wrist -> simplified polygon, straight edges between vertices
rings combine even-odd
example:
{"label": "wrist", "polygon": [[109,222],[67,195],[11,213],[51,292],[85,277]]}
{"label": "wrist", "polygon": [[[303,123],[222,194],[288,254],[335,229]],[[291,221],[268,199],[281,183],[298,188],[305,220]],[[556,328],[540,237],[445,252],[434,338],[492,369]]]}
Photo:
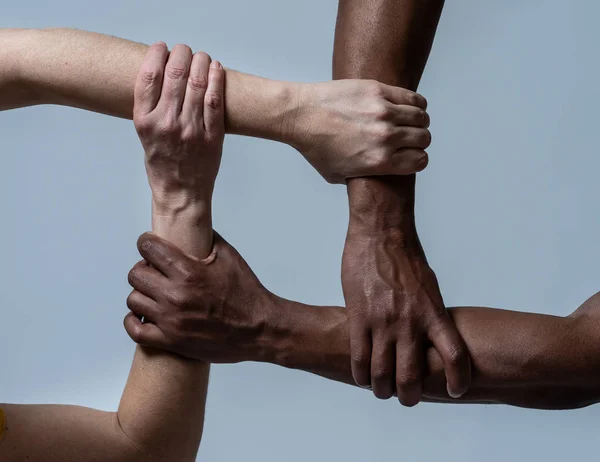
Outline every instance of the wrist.
{"label": "wrist", "polygon": [[288,104],[288,109],[282,119],[281,134],[281,141],[301,151],[306,144],[310,142],[307,135],[311,133],[311,114],[314,114],[314,110],[311,110],[311,85],[303,83],[290,84]]}
{"label": "wrist", "polygon": [[264,328],[258,339],[260,355],[260,361],[274,364],[285,367],[289,367],[290,351],[290,347],[296,340],[294,321],[290,318],[289,314],[293,312],[292,306],[294,302],[282,298],[268,291],[263,304],[267,309],[265,311]]}
{"label": "wrist", "polygon": [[356,178],[348,180],[347,187],[349,202],[349,234],[356,235],[374,236],[391,233],[408,238],[416,237],[416,232],[414,212],[414,199],[415,175],[407,176],[388,176],[364,178]]}
{"label": "wrist", "polygon": [[295,139],[295,119],[301,100],[301,89],[305,84],[271,80],[230,70],[226,71],[226,127],[227,133],[261,138],[291,144]]}
{"label": "wrist", "polygon": [[188,203],[184,206],[161,202],[157,204],[153,200],[152,209],[152,229],[154,233],[178,246],[185,252],[197,258],[206,258],[212,250],[213,238],[211,208],[207,203]]}
{"label": "wrist", "polygon": [[196,191],[174,191],[163,188],[158,188],[152,187],[152,211],[153,215],[168,217],[186,217],[199,220],[211,216],[211,211],[212,193],[207,193]]}

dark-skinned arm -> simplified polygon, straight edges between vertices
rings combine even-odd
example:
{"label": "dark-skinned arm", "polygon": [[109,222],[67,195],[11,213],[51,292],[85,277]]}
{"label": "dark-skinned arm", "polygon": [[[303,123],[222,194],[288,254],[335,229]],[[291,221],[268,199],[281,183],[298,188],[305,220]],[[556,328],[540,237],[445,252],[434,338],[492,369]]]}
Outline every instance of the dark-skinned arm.
{"label": "dark-skinned arm", "polygon": [[[261,283],[238,252],[216,233],[213,251],[216,258],[207,264],[192,259],[171,244],[151,234],[140,236],[138,247],[144,259],[131,270],[129,280],[136,291],[151,298],[147,304],[132,305],[128,320],[140,315],[152,317],[153,325],[126,325],[129,334],[136,342],[176,353],[191,358],[216,363],[233,363],[243,361],[261,361],[306,371],[349,384],[354,384],[350,363],[350,332],[349,313],[345,308],[311,306],[283,299],[269,292]],[[600,401],[600,294],[596,294],[570,316],[562,317],[487,308],[465,307],[450,308],[449,313],[466,343],[472,357],[472,385],[462,397],[455,399],[448,396],[443,362],[437,350],[431,344],[425,345],[424,400],[432,402],[505,404],[530,408],[549,409],[579,408]]]}
{"label": "dark-skinned arm", "polygon": [[[372,387],[377,398],[387,399],[396,393],[403,405],[412,406],[420,401],[425,370],[425,344],[431,341],[443,360],[449,393],[457,397],[466,391],[470,382],[470,370],[468,350],[445,308],[436,277],[429,266],[417,234],[414,215],[415,175],[349,179],[347,183],[350,209],[350,218],[342,265],[342,285],[350,316],[351,366],[356,384]],[[396,86],[413,89],[417,88],[429,54],[443,5],[443,0],[340,0],[334,46],[333,75],[335,79],[350,78],[375,79]],[[427,138],[423,145],[430,144]]]}

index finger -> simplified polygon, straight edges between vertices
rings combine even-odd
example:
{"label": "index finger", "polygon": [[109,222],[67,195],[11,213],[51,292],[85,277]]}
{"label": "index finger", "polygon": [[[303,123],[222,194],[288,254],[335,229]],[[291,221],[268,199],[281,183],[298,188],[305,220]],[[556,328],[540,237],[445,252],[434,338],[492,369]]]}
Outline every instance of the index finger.
{"label": "index finger", "polygon": [[158,42],[149,47],[137,77],[134,92],[134,114],[143,115],[152,112],[157,105],[161,95],[164,73],[164,69],[169,53],[166,44],[162,42]]}
{"label": "index finger", "polygon": [[162,273],[169,278],[181,276],[186,276],[192,274],[197,262],[198,261],[186,254],[176,246],[165,240],[151,233],[144,233],[138,238],[137,245],[140,254],[145,260]]}
{"label": "index finger", "polygon": [[427,100],[422,95],[407,89],[400,87],[396,87],[388,85],[383,85],[385,98],[392,103],[400,105],[410,105],[418,107],[424,110],[427,110]]}

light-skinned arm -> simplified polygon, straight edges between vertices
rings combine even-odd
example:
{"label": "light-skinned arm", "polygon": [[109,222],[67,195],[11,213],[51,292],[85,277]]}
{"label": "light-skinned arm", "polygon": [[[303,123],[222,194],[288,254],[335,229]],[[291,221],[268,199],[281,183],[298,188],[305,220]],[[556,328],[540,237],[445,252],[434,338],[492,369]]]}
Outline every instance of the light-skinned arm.
{"label": "light-skinned arm", "polygon": [[[209,365],[152,349],[138,346],[118,412],[106,412],[74,406],[32,405],[28,406],[0,404],[4,418],[0,425],[0,462],[28,461],[137,462],[194,462],[202,435]],[[210,59],[207,54],[198,53],[193,57],[189,47],[177,46],[170,55],[163,44],[150,49],[136,85],[134,121],[145,151],[146,166],[152,192],[153,232],[178,245],[196,262],[210,254],[212,246],[211,203],[214,181],[219,167],[224,133],[224,70],[215,62],[209,71]],[[207,90],[185,90],[190,78],[208,81]],[[168,78],[173,68],[182,68],[185,72],[176,78]],[[144,79],[144,72],[152,72],[158,77],[150,83]],[[136,298],[134,294],[128,298],[128,304],[136,304]]]}
{"label": "light-skinned arm", "polygon": [[[294,146],[328,182],[343,183],[345,178],[368,174],[411,173],[425,168],[427,155],[424,150],[429,139],[427,128],[430,119],[424,109],[425,99],[414,92],[378,83],[354,80],[308,84],[274,81],[226,69],[226,129],[228,133],[259,137],[283,142]],[[27,30],[23,29],[0,29],[0,110],[40,104],[56,104],[76,107],[125,118],[132,118],[134,82],[148,46],[97,33],[68,29]],[[205,86],[206,82],[199,81],[192,85]]]}

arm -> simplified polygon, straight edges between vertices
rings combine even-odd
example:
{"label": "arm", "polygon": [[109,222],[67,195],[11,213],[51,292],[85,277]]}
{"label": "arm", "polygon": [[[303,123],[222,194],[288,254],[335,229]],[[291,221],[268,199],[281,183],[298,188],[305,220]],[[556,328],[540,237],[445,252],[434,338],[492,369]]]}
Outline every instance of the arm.
{"label": "arm", "polygon": [[[350,363],[350,327],[348,311],[344,308],[310,306],[277,297],[265,289],[237,251],[219,236],[215,236],[216,259],[208,265],[202,265],[190,259],[174,246],[151,235],[143,235],[137,244],[144,258],[155,267],[168,262],[181,269],[181,274],[174,273],[168,278],[152,276],[156,273],[145,264],[137,264],[130,273],[130,280],[138,291],[146,292],[150,284],[165,295],[156,300],[157,305],[132,307],[138,314],[151,315],[162,334],[160,340],[135,330],[128,330],[135,341],[176,352],[185,356],[215,362],[263,361],[310,372],[338,381],[354,385]],[[449,309],[449,313],[466,343],[472,358],[472,386],[461,398],[453,399],[447,393],[443,362],[437,350],[429,343],[425,351],[424,401],[462,403],[499,403],[524,407],[546,409],[576,408],[600,402],[600,293],[587,301],[570,316],[560,317],[487,308],[461,307]]]}
{"label": "arm", "polygon": [[[191,462],[195,460],[202,432],[209,370],[208,364],[190,360],[144,347],[138,347],[118,412],[105,412],[73,406],[34,406],[0,405],[6,414],[6,420],[0,423],[4,434],[0,441],[0,462],[22,460],[54,462],[72,460],[91,462],[140,462],[148,460],[170,462]],[[171,137],[167,140],[157,137],[156,120],[165,120],[164,112],[153,111],[154,119],[140,112],[136,120],[146,152],[147,169],[153,192],[153,228],[156,233],[181,246],[192,257],[205,258],[212,248],[212,235],[210,206],[214,181],[219,165],[224,132],[224,111],[222,105],[216,104],[203,110],[197,109],[194,115],[205,120],[210,131],[210,141],[206,141],[208,131],[196,125],[190,132],[190,118],[179,117],[180,124],[167,126]],[[208,91],[223,101],[223,70],[218,67],[211,70]],[[160,74],[165,63],[167,51],[155,48],[145,64],[145,69],[153,69]],[[207,78],[210,60],[201,54],[193,67],[194,77]],[[191,157],[202,160],[186,170],[187,176],[174,176],[178,167]],[[178,58],[182,67],[186,67],[185,48],[178,47],[170,56],[171,66]],[[204,106],[204,93],[191,93],[198,109]],[[138,88],[138,100],[151,93],[140,84]],[[184,127],[187,131],[189,144],[185,146],[180,142]],[[173,162],[165,169],[165,155]],[[166,78],[164,87],[175,84]],[[135,303],[135,297],[130,296],[127,303]],[[165,60],[155,59],[160,52]],[[164,104],[160,109],[167,110],[170,105]],[[157,89],[160,96],[162,77]],[[194,191],[186,190],[192,183]],[[198,168],[202,168],[202,175],[198,175]]]}
{"label": "arm", "polygon": [[[228,133],[260,137],[287,143],[295,147],[330,182],[343,183],[345,178],[359,175],[398,174],[415,172],[425,167],[426,161],[423,141],[428,139],[428,116],[422,108],[425,99],[415,93],[374,82],[353,81],[298,84],[268,80],[227,69],[226,74],[226,126]],[[0,110],[40,104],[57,104],[71,106],[125,118],[132,118],[134,81],[147,49],[145,45],[114,37],[84,31],[65,29],[36,30],[0,29]],[[206,82],[195,82],[203,87]]]}
{"label": "arm", "polygon": [[[342,265],[342,285],[350,316],[351,364],[354,378],[359,385],[372,388],[378,398],[387,399],[396,393],[402,404],[412,406],[420,401],[424,369],[424,344],[431,341],[443,358],[449,392],[458,397],[468,389],[470,378],[469,359],[467,349],[445,308],[436,277],[428,264],[416,230],[414,214],[415,175],[405,176],[383,176],[379,178],[356,178],[348,180],[350,218]],[[443,5],[443,0],[340,0],[335,39],[333,65],[333,78],[373,78],[392,85],[416,89],[427,61]]]}

